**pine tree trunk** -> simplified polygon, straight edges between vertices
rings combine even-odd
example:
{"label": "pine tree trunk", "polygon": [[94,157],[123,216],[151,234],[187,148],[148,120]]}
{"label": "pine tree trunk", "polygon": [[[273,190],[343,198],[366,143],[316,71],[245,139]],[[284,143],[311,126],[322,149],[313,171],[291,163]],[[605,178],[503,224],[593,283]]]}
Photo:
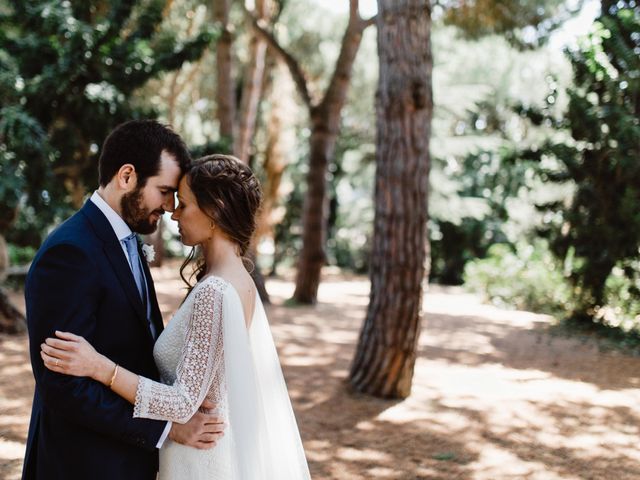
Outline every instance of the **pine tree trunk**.
{"label": "pine tree trunk", "polygon": [[325,247],[327,228],[328,205],[326,173],[329,161],[333,156],[337,134],[337,125],[331,132],[325,118],[312,118],[313,126],[310,141],[309,169],[306,177],[307,189],[303,207],[303,216],[302,220],[303,232],[302,238],[303,244],[297,267],[295,291],[293,297],[297,303],[312,304],[316,302],[321,275],[321,271],[326,259]]}
{"label": "pine tree trunk", "polygon": [[[249,48],[249,60],[245,74],[238,123],[237,133],[235,138],[234,153],[239,159],[246,163],[249,159],[251,143],[254,133],[259,103],[262,93],[267,43],[261,36],[253,32]],[[255,7],[257,18],[262,19],[268,18],[270,9],[267,4],[270,0],[256,0]]]}
{"label": "pine tree trunk", "polygon": [[21,333],[26,331],[26,320],[23,314],[15,308],[9,299],[8,295],[4,288],[0,287],[0,333],[7,333],[12,334]]}
{"label": "pine tree trunk", "polygon": [[296,107],[293,98],[295,91],[290,80],[282,70],[282,65],[276,63],[272,68],[274,80],[270,93],[270,107],[266,124],[266,145],[264,153],[264,162],[263,167],[266,179],[263,191],[263,201],[257,229],[261,237],[268,236],[273,237],[273,226],[281,221],[283,214],[276,218],[274,212],[281,197],[280,187],[283,174],[288,162],[288,156],[295,148],[295,136],[293,132],[291,120],[295,115]]}
{"label": "pine tree trunk", "polygon": [[325,247],[327,234],[328,205],[327,188],[327,168],[334,155],[336,141],[340,130],[340,116],[346,100],[354,63],[362,39],[363,31],[370,23],[361,19],[358,14],[358,1],[352,1],[349,24],[342,39],[341,50],[333,74],[331,82],[320,105],[310,108],[311,126],[309,168],[307,176],[307,189],[303,210],[303,244],[297,267],[296,286],[293,298],[297,303],[314,304],[317,299],[317,293],[321,278],[321,271],[326,259]]}
{"label": "pine tree trunk", "polygon": [[[26,321],[24,315],[13,306],[5,289],[0,286],[0,333],[20,333],[26,331]],[[9,266],[8,248],[4,238],[0,233],[0,282],[4,282]]]}
{"label": "pine tree trunk", "polygon": [[235,101],[234,86],[232,74],[232,49],[233,37],[229,27],[229,20],[230,0],[214,0],[212,9],[215,21],[219,23],[222,29],[222,32],[216,44],[216,73],[217,83],[216,88],[217,116],[220,123],[220,136],[226,138],[233,146],[234,132],[235,110]]}
{"label": "pine tree trunk", "polygon": [[340,115],[346,99],[351,78],[354,61],[361,42],[364,29],[373,23],[373,19],[363,20],[359,15],[358,8],[359,0],[350,0],[349,22],[341,43],[341,49],[328,87],[320,103],[314,105],[305,74],[298,61],[280,45],[273,35],[260,26],[260,22],[247,11],[253,22],[254,29],[265,39],[289,69],[293,80],[305,104],[309,109],[311,125],[309,171],[307,176],[308,186],[303,208],[303,245],[298,262],[294,300],[300,303],[312,304],[316,302],[321,270],[325,260],[324,246],[327,226],[326,169],[333,156],[336,140],[340,126]]}
{"label": "pine tree trunk", "polygon": [[377,124],[375,210],[375,221],[370,274],[371,282],[370,302],[350,374],[350,383],[356,391],[387,398],[406,398],[410,393],[419,333],[423,282],[426,278],[427,228],[427,203],[430,125],[432,112],[431,79],[432,63],[430,41],[431,22],[428,0],[379,0],[378,31],[378,44],[380,71],[376,105]]}

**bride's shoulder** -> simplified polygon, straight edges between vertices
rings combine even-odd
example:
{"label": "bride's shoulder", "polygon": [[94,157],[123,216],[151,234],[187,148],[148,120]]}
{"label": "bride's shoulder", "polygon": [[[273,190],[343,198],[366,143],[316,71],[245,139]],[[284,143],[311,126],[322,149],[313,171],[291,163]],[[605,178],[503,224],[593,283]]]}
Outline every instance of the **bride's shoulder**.
{"label": "bride's shoulder", "polygon": [[193,292],[195,294],[199,292],[206,293],[204,292],[212,293],[214,292],[223,294],[227,289],[229,285],[229,282],[222,278],[218,276],[212,275],[208,275],[200,280],[194,287]]}

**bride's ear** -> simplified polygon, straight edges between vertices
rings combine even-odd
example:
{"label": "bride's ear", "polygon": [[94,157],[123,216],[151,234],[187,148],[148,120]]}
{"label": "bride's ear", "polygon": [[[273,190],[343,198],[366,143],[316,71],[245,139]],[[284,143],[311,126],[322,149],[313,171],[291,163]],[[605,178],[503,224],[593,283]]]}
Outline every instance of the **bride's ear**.
{"label": "bride's ear", "polygon": [[120,189],[128,191],[131,191],[136,188],[137,184],[137,173],[134,166],[131,164],[123,164],[120,168],[116,174],[117,183]]}

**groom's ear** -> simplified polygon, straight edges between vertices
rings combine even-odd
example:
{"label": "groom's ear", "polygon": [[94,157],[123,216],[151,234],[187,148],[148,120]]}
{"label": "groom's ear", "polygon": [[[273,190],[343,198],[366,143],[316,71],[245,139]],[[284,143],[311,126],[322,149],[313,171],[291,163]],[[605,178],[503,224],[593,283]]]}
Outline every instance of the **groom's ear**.
{"label": "groom's ear", "polygon": [[137,172],[135,171],[135,167],[131,164],[123,164],[120,168],[116,174],[116,180],[118,185],[121,190],[131,191],[136,188],[137,182]]}

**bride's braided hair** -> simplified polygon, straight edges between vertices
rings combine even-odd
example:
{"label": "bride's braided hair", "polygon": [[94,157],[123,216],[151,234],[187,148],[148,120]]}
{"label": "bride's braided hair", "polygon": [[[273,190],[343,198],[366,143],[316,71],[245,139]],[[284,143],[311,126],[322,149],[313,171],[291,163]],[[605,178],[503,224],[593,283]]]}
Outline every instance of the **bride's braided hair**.
{"label": "bride's braided hair", "polygon": [[[195,160],[186,173],[188,184],[194,195],[199,207],[229,239],[237,245],[239,255],[244,257],[248,251],[256,227],[257,213],[261,204],[262,192],[259,182],[249,167],[233,156],[218,154],[213,154]],[[200,280],[204,274],[204,264],[201,258],[197,263],[191,278],[195,275],[196,280]],[[191,283],[183,276],[183,270],[196,255],[193,250],[184,263],[180,271],[183,280],[191,287]]]}

